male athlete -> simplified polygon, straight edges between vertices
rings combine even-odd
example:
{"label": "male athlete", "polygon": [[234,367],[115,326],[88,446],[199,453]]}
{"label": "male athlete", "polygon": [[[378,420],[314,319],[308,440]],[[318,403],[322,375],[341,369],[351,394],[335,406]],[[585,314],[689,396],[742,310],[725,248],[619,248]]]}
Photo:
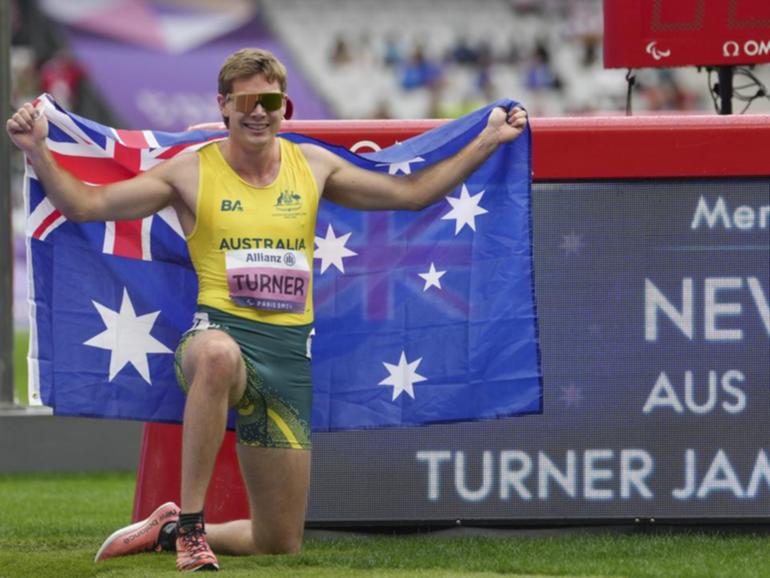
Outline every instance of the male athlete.
{"label": "male athlete", "polygon": [[[525,111],[493,109],[482,132],[455,156],[408,176],[393,176],[362,170],[315,144],[294,144],[276,137],[288,107],[286,69],[271,53],[258,49],[241,49],[227,58],[219,74],[217,100],[229,136],[189,154],[179,155],[131,179],[103,186],[87,186],[59,167],[46,146],[47,120],[30,102],[24,105],[7,121],[6,130],[15,144],[25,152],[52,203],[69,219],[77,222],[143,219],[169,205],[175,209],[187,240],[190,254],[199,279],[198,309],[191,328],[184,334],[176,351],[177,378],[187,394],[184,416],[180,508],[172,502],[160,506],[148,519],[112,533],[97,552],[96,561],[151,550],[176,550],[179,571],[218,570],[215,553],[235,555],[297,553],[301,548],[310,470],[310,422],[312,393],[308,338],[313,324],[312,272],[316,210],[321,195],[340,205],[361,210],[419,210],[440,199],[469,176],[500,144],[517,138],[526,127]],[[238,457],[249,499],[251,519],[204,526],[204,499],[225,431],[229,407],[237,410]]]}

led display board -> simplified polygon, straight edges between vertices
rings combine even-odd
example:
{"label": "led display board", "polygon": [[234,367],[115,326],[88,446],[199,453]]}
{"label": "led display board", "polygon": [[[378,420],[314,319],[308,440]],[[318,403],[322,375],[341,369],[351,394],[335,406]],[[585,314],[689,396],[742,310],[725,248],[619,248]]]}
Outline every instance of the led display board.
{"label": "led display board", "polygon": [[610,68],[671,67],[701,65],[710,66],[770,63],[770,3],[765,0],[604,0],[604,66]]}

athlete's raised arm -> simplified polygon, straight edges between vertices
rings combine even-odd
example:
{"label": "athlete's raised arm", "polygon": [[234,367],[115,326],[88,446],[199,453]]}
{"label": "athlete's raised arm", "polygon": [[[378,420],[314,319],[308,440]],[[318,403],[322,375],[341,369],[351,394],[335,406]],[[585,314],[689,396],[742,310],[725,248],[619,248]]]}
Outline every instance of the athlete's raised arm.
{"label": "athlete's raised arm", "polygon": [[87,185],[59,166],[47,146],[48,122],[41,110],[26,102],[7,122],[6,128],[11,140],[27,155],[38,178],[42,183],[48,197],[57,209],[67,218],[77,222],[88,221],[131,220],[145,217],[177,201],[180,179],[190,179],[190,172],[197,178],[197,159],[192,155],[182,155],[163,163],[133,178],[103,186]]}
{"label": "athlete's raised arm", "polygon": [[430,167],[407,176],[393,176],[358,168],[334,154],[314,145],[303,145],[303,150],[323,190],[324,196],[335,203],[352,208],[366,210],[419,210],[435,202],[449,193],[483,163],[500,144],[514,140],[523,132],[527,122],[526,111],[515,106],[510,112],[498,107],[491,111],[486,126],[477,137],[456,154]]}

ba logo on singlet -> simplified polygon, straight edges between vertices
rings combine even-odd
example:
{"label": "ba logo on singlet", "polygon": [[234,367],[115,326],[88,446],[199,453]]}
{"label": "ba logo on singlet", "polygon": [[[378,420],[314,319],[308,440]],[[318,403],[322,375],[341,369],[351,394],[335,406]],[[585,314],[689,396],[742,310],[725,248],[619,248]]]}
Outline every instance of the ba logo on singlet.
{"label": "ba logo on singlet", "polygon": [[221,204],[220,211],[223,212],[231,212],[235,211],[242,212],[243,210],[242,205],[240,200],[233,201],[228,199],[223,199]]}

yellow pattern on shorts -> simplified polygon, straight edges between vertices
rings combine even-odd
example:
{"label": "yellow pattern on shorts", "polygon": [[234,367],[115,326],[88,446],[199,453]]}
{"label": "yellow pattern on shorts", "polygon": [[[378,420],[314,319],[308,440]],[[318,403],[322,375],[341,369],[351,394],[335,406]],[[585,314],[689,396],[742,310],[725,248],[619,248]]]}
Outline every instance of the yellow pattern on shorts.
{"label": "yellow pattern on shorts", "polygon": [[[263,387],[248,387],[244,397],[235,408],[238,414],[237,429],[239,444],[261,447],[280,447],[296,449],[310,449],[310,434],[306,424],[299,419],[297,413],[287,404]],[[253,376],[249,375],[250,381]]]}

